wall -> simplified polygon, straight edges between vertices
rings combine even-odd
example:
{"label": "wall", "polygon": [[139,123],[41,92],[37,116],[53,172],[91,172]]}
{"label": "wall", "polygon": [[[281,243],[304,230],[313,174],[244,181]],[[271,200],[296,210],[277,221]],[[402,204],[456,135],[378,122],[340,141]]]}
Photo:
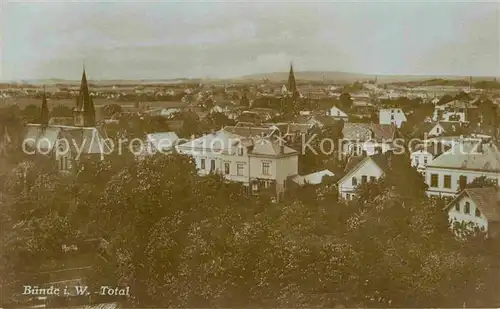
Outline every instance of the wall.
{"label": "wall", "polygon": [[[403,122],[407,121],[407,119],[404,113],[401,109],[397,108],[393,109],[383,109],[379,110],[379,123],[382,124],[394,124],[399,128],[400,128]],[[395,117],[393,118],[395,119],[391,119],[391,116]]]}
{"label": "wall", "polygon": [[353,194],[357,186],[352,186],[352,178],[355,177],[357,178],[357,183],[360,184],[362,179],[362,175],[366,175],[369,181],[370,176],[375,176],[378,180],[383,174],[383,172],[372,160],[368,159],[361,168],[360,168],[353,174],[349,173],[348,177],[342,180],[339,184],[339,196],[343,199],[347,199],[346,194]]}
{"label": "wall", "polygon": [[[483,176],[485,176],[490,179],[496,179],[497,181],[500,179],[500,175],[497,173],[489,172],[485,172],[465,170],[445,169],[439,168],[427,167],[425,173],[425,181],[429,188],[427,192],[428,195],[439,196],[440,194],[444,196],[455,196],[459,188],[459,177],[462,175],[467,177],[467,183],[472,182],[476,178]],[[444,175],[451,175],[451,188],[449,189],[443,187],[444,183]],[[438,174],[438,187],[430,187],[431,181],[431,174]]]}
{"label": "wall", "polygon": [[[420,151],[416,151],[411,154],[411,166],[420,169],[424,168],[429,164],[431,163],[433,159],[433,155],[427,151],[419,150]],[[427,158],[427,161],[424,159]]]}
{"label": "wall", "polygon": [[[376,149],[377,147],[381,148],[383,154],[389,150],[393,149],[393,146],[391,142],[384,143],[371,141],[354,143],[354,141],[350,141],[342,145],[343,148],[342,151],[343,154],[350,154],[350,153],[358,155],[362,155],[364,150],[366,153],[366,155],[370,156],[376,154]],[[358,151],[354,152],[354,150],[356,147]]]}
{"label": "wall", "polygon": [[[480,217],[476,217],[475,214],[476,209],[476,205],[473,200],[468,197],[469,196],[465,196],[458,201],[460,207],[460,211],[455,210],[455,205],[451,206],[448,212],[448,216],[450,221],[465,222],[471,222],[478,225],[480,228],[484,228],[487,232],[488,224],[487,220],[482,212],[481,213]],[[465,215],[464,211],[466,202],[470,203],[470,213]]]}

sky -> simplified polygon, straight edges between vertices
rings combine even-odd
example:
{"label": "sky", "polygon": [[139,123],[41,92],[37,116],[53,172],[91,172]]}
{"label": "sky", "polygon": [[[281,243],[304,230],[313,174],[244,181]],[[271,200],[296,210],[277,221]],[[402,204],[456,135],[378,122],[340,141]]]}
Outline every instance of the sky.
{"label": "sky", "polygon": [[28,1],[18,2],[3,0],[0,13],[1,80],[58,78],[78,80],[84,62],[89,79],[159,79],[182,78],[227,78],[262,73],[287,71],[291,61],[297,71],[337,71],[369,74],[491,76],[500,76],[500,2],[404,1],[277,1],[147,1],[88,1],[68,2]]}

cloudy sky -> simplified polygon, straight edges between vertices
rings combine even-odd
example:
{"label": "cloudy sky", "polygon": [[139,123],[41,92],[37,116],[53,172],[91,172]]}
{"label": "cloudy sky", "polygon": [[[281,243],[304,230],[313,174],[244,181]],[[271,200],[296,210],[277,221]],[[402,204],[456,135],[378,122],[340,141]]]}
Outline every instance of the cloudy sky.
{"label": "cloudy sky", "polygon": [[59,78],[78,79],[84,61],[90,79],[151,79],[189,77],[234,77],[258,73],[286,71],[291,60],[298,71],[312,70],[383,74],[463,75],[500,76],[500,2],[454,2],[442,0],[436,2],[394,1],[377,2],[277,1],[242,2],[162,1],[141,2],[137,1],[19,2],[3,0],[1,11],[2,53],[1,80],[20,79]]}

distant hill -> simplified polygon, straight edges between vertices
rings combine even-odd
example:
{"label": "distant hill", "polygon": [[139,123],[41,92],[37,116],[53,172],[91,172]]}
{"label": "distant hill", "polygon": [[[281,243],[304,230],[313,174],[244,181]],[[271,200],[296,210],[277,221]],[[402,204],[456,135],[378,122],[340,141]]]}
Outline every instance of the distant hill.
{"label": "distant hill", "polygon": [[[359,80],[371,80],[375,78],[375,76],[353,73],[342,72],[324,71],[296,71],[295,76],[297,80],[310,81],[314,81],[341,82],[353,82]],[[249,75],[236,78],[233,80],[261,81],[267,79],[271,82],[278,82],[287,81],[289,72],[273,72],[271,73],[266,73]]]}
{"label": "distant hill", "polygon": [[[352,83],[358,81],[364,81],[373,80],[376,78],[379,83],[408,82],[436,79],[459,80],[469,80],[469,76],[461,76],[419,75],[371,75],[356,73],[329,71],[296,71],[295,76],[298,81],[303,81],[320,82],[324,80],[325,82],[348,83]],[[233,79],[236,81],[261,81],[267,79],[271,82],[285,82],[288,78],[288,72],[273,72],[269,73],[257,74],[244,76]],[[483,77],[475,76],[472,81],[487,80],[493,80],[495,77]]]}
{"label": "distant hill", "polygon": [[[328,83],[352,83],[358,81],[372,81],[376,78],[379,83],[402,83],[422,81],[439,79],[446,80],[460,80],[469,81],[469,76],[420,75],[372,75],[357,73],[330,71],[296,71],[295,75],[298,82],[319,82],[324,81]],[[127,80],[123,79],[101,80],[95,80],[89,79],[90,83],[104,86],[111,85],[169,84],[190,83],[220,84],[221,83],[250,83],[261,82],[266,79],[273,83],[279,83],[286,82],[288,78],[288,72],[273,72],[267,73],[256,74],[233,78],[221,79],[206,79],[202,78],[194,79],[185,78],[169,79],[150,79]],[[53,78],[49,79],[6,81],[1,83],[20,84],[43,85],[67,84],[68,85],[79,85],[80,80],[69,80]],[[495,77],[487,77],[473,76],[473,82],[484,80],[491,81]],[[500,79],[500,75],[497,79]]]}
{"label": "distant hill", "polygon": [[[89,79],[90,83],[104,86],[111,85],[122,85],[157,84],[168,84],[191,83],[197,83],[202,81],[199,79],[188,79],[178,78],[180,79],[150,80],[122,80],[118,79],[114,80],[97,80]],[[40,85],[53,85],[57,84],[74,85],[80,85],[80,79],[76,80],[57,79],[53,78],[54,79],[32,79],[28,80],[6,81],[1,83],[19,84]]]}

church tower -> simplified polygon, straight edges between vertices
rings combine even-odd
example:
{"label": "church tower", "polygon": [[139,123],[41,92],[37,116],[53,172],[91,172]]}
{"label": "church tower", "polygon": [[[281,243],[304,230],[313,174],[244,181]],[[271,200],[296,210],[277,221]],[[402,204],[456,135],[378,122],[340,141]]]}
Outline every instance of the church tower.
{"label": "church tower", "polygon": [[42,100],[41,114],[40,116],[39,123],[43,126],[47,126],[49,122],[49,112],[46,94],[45,87],[44,85],[44,90]]}
{"label": "church tower", "polygon": [[291,62],[290,67],[289,75],[288,79],[288,83],[287,87],[289,92],[292,93],[292,97],[294,97],[294,98],[298,96],[298,92],[297,88],[296,81],[293,68],[293,64]]}
{"label": "church tower", "polygon": [[74,125],[80,127],[95,127],[95,108],[91,97],[89,92],[85,69],[85,67],[83,70],[80,88],[79,94],[76,100],[76,106],[73,112],[74,118]]}

